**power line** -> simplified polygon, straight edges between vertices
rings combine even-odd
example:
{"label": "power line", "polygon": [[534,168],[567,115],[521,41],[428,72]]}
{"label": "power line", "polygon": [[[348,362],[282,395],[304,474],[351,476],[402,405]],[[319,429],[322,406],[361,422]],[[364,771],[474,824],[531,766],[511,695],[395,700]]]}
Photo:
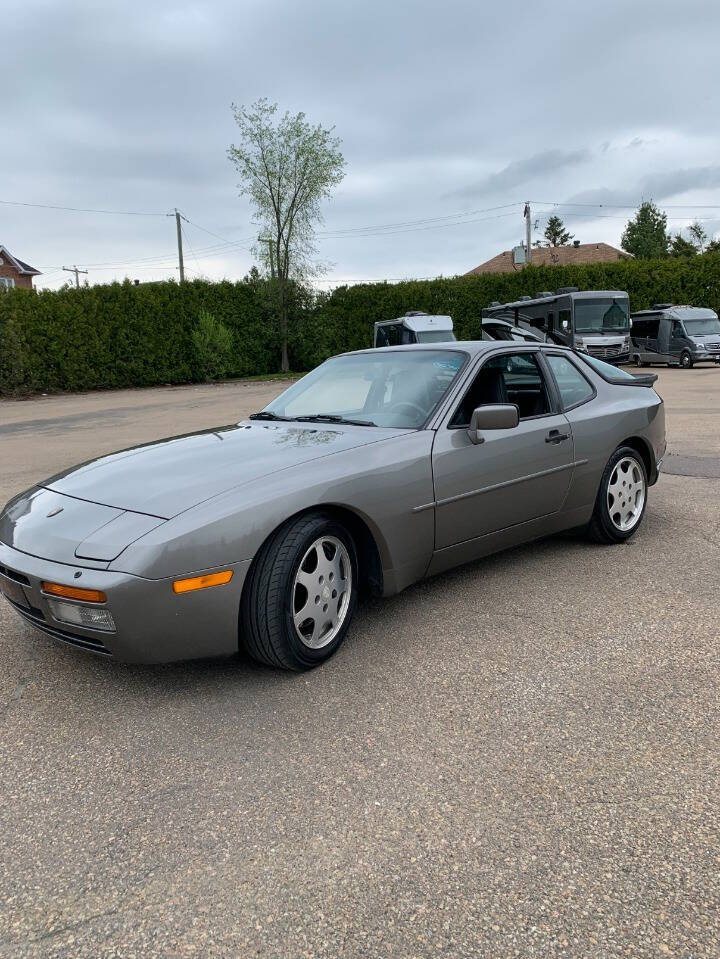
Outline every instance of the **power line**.
{"label": "power line", "polygon": [[181,211],[181,216],[187,223],[204,232],[228,244],[235,245],[255,239],[253,236],[236,240],[231,240],[201,226],[188,218]]}
{"label": "power line", "polygon": [[[642,203],[626,205],[598,203],[597,204],[587,203],[578,203],[559,201],[529,201],[533,203],[546,206],[563,206],[578,207],[620,209],[637,209]],[[720,209],[720,205],[674,205],[658,204],[663,210],[668,209],[673,209],[677,210],[686,209]]]}
{"label": "power line", "polygon": [[188,237],[185,229],[181,226],[182,234],[187,244],[190,249],[191,254],[197,267],[198,267],[197,271],[190,271],[192,272],[196,272],[199,274],[201,273],[200,266],[198,259]]}
{"label": "power line", "polygon": [[[620,216],[609,214],[588,214],[571,212],[560,210],[559,212],[563,218],[572,217],[577,217],[590,220],[603,219],[612,219],[627,222],[627,216]],[[672,222],[688,220],[689,216],[670,216],[666,219]],[[717,216],[712,217],[703,217],[695,218],[699,222],[712,222],[718,220]],[[554,206],[549,210],[535,211],[545,215],[558,207]],[[637,209],[633,207],[619,207],[622,209]],[[713,209],[713,207],[709,207],[706,209]]]}
{"label": "power line", "polygon": [[414,227],[406,229],[390,230],[373,233],[367,232],[359,234],[344,234],[340,233],[336,234],[316,234],[320,239],[363,238],[373,238],[406,234],[469,224],[473,224],[503,218],[516,216],[519,214],[514,211],[507,213],[494,215],[494,216],[462,220],[449,223],[436,223],[426,226]]}
{"label": "power line", "polygon": [[0,200],[0,204],[20,206],[71,212],[104,214],[115,215],[142,216],[170,216],[174,214],[169,213],[134,211],[127,211],[96,209],[75,208],[62,206],[24,202],[18,201]]}
{"label": "power line", "polygon": [[487,208],[469,211],[436,217],[425,218],[386,224],[378,224],[370,226],[340,229],[333,231],[319,231],[317,236],[332,236],[351,233],[360,233],[372,230],[380,230],[419,226],[444,221],[486,213],[521,205],[520,201]]}

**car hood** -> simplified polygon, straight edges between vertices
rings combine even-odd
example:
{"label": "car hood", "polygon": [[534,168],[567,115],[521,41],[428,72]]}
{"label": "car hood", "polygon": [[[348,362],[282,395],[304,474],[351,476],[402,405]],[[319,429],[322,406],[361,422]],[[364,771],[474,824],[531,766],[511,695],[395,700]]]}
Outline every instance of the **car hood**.
{"label": "car hood", "polygon": [[161,519],[169,519],[198,504],[233,488],[260,479],[266,475],[322,457],[376,442],[398,434],[398,430],[359,426],[335,426],[247,421],[238,424],[163,440],[107,455],[57,475],[38,485],[54,492],[120,510],[149,515]]}

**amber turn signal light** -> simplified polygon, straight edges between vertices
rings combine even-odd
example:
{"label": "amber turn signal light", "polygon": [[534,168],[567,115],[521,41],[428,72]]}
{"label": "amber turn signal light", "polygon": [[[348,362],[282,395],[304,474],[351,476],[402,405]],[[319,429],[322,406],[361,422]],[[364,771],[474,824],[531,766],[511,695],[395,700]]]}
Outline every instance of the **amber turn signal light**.
{"label": "amber turn signal light", "polygon": [[106,602],[106,594],[101,591],[70,586],[44,581],[42,584],[42,591],[47,594],[64,598],[94,603],[102,603]]}
{"label": "amber turn signal light", "polygon": [[233,575],[232,569],[190,578],[177,580],[173,582],[173,591],[178,594],[226,584],[232,579]]}

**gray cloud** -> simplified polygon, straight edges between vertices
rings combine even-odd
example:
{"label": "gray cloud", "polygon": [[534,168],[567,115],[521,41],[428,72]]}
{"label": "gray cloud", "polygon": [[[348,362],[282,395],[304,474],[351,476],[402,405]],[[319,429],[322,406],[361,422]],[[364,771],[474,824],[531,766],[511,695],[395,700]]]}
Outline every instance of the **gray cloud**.
{"label": "gray cloud", "polygon": [[[673,7],[646,0],[608,0],[600,6],[566,1],[522,6],[521,18],[471,0],[423,0],[345,4],[332,0],[206,0],[157,0],[131,11],[121,0],[23,0],[4,21],[0,82],[10,107],[3,114],[1,198],[60,205],[165,212],[178,206],[196,223],[231,239],[248,237],[254,230],[247,200],[237,196],[236,177],[224,153],[235,136],[229,104],[269,96],[291,111],[304,110],[313,121],[336,126],[348,163],[348,176],[326,209],[326,231],[448,215],[518,201],[518,208],[502,218],[395,235],[325,237],[319,243],[321,259],[333,262],[336,278],[374,278],[462,272],[522,238],[522,199],[633,203],[643,194],[660,200],[692,189],[700,202],[720,203],[720,179],[715,162],[720,144],[699,91],[715,89],[720,6],[710,0],[689,0]],[[110,217],[2,206],[0,242],[41,268],[70,261],[123,263],[152,256],[165,257],[162,267],[141,266],[91,271],[91,280],[173,275],[174,224],[169,218]],[[188,224],[186,237],[198,254],[187,258],[189,268],[215,276],[241,277],[252,262],[246,250],[206,251],[217,241]],[[584,239],[617,242],[623,224],[615,219],[575,219],[567,225]],[[669,70],[657,51],[671,46],[676,59],[692,60],[692,70]]]}
{"label": "gray cloud", "polygon": [[720,165],[715,165],[674,170],[656,174],[646,177],[642,182],[642,193],[647,198],[667,199],[694,190],[712,190],[720,187]]}
{"label": "gray cloud", "polygon": [[551,149],[533,155],[525,159],[513,161],[497,172],[486,176],[477,182],[455,191],[451,194],[458,197],[475,198],[512,190],[528,183],[544,179],[549,175],[555,175],[561,170],[581,164],[587,161],[591,155],[589,150],[564,151],[559,149]]}

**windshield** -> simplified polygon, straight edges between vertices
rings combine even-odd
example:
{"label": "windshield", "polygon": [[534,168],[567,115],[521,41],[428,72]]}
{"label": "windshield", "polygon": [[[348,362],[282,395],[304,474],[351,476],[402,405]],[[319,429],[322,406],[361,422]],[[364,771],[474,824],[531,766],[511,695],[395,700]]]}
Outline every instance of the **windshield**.
{"label": "windshield", "polygon": [[720,334],[720,320],[717,318],[706,318],[702,319],[684,319],[683,322],[687,333],[691,335]]}
{"label": "windshield", "polygon": [[629,310],[629,304],[627,298],[613,299],[605,298],[595,299],[575,299],[574,304],[574,327],[576,333],[596,334],[626,332],[630,329]]}
{"label": "windshield", "polygon": [[421,427],[447,391],[466,359],[466,354],[454,351],[429,350],[412,348],[395,352],[371,352],[341,356],[330,359],[293,385],[265,408],[262,415],[301,420],[311,417],[324,417],[392,428],[417,429]]}
{"label": "windshield", "polygon": [[429,330],[427,331],[421,331],[416,333],[417,343],[423,343],[451,342],[456,340],[453,332],[449,330]]}

